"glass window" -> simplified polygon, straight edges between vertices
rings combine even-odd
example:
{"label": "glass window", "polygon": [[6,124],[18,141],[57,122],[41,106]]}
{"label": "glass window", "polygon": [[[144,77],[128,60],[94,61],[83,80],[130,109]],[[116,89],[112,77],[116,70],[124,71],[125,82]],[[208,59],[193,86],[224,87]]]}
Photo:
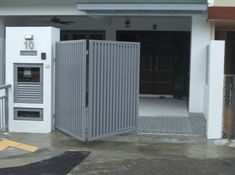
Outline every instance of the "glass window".
{"label": "glass window", "polygon": [[17,81],[20,82],[40,82],[40,68],[38,67],[17,67]]}

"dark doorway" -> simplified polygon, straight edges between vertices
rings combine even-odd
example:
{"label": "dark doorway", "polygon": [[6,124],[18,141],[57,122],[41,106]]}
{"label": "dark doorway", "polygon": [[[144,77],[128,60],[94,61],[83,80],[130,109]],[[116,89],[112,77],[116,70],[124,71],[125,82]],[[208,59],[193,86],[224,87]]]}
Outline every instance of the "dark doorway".
{"label": "dark doorway", "polygon": [[188,96],[189,82],[189,68],[190,46],[190,32],[154,31],[117,31],[117,41],[126,41],[141,42],[140,84],[140,94],[164,95],[169,96],[179,97],[179,98]]}
{"label": "dark doorway", "polygon": [[104,40],[105,38],[105,31],[88,31],[72,30],[65,30],[61,31],[61,41],[72,40],[77,40],[84,39],[91,40],[89,39],[100,40]]}
{"label": "dark doorway", "polygon": [[235,31],[216,31],[215,35],[215,39],[218,40],[225,40],[225,62],[224,73],[227,75],[235,75],[235,42]]}

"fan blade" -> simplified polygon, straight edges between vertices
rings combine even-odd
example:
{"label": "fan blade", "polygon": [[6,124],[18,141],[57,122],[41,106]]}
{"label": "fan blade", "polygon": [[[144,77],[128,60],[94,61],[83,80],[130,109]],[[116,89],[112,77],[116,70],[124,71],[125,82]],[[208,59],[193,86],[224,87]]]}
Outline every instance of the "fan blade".
{"label": "fan blade", "polygon": [[45,22],[50,23],[50,21],[37,21],[40,22]]}
{"label": "fan blade", "polygon": [[66,25],[68,25],[76,22],[68,21],[59,21],[58,23]]}

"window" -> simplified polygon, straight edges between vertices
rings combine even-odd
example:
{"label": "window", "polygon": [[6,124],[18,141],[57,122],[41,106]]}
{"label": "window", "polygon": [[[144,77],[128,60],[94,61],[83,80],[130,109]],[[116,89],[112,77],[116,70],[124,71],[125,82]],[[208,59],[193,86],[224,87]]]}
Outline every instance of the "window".
{"label": "window", "polygon": [[17,81],[20,82],[40,82],[40,68],[38,67],[18,67],[17,70]]}
{"label": "window", "polygon": [[14,81],[15,81],[14,86],[14,102],[19,103],[42,103],[43,101],[43,65],[41,64],[24,64],[18,63],[13,66],[15,66]]}

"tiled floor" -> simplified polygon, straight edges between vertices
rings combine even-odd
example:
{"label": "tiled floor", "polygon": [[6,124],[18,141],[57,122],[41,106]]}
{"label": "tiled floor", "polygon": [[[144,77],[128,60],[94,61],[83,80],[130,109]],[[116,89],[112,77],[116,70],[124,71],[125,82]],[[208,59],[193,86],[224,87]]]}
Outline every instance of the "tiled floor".
{"label": "tiled floor", "polygon": [[140,114],[138,122],[138,132],[144,134],[148,133],[166,136],[178,137],[197,137],[204,138],[206,133],[206,122],[204,116],[201,114],[190,114],[187,109],[187,105],[185,100],[171,99],[148,98],[140,98],[139,114]]}
{"label": "tiled floor", "polygon": [[168,134],[175,134],[188,135],[190,132],[189,118],[187,117],[183,118],[183,117],[145,117],[140,117],[139,120],[139,132],[142,133],[149,133]]}
{"label": "tiled floor", "polygon": [[177,99],[167,98],[162,98],[164,99],[159,98],[145,97],[140,97],[139,104],[139,116],[142,116],[147,117],[145,116],[152,117],[174,116],[183,117],[188,116],[188,109],[186,100]]}

